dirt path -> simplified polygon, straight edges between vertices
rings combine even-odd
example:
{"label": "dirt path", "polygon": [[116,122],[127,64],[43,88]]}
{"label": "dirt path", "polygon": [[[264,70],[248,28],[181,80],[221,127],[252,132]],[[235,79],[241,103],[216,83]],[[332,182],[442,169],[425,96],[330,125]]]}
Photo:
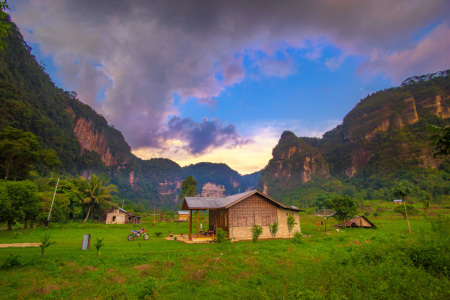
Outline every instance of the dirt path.
{"label": "dirt path", "polygon": [[40,243],[16,243],[12,244],[0,244],[0,248],[17,247],[39,247]]}

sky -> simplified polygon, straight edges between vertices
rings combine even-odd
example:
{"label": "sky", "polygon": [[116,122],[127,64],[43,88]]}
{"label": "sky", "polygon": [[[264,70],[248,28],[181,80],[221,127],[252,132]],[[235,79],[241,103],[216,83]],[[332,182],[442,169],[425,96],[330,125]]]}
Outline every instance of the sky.
{"label": "sky", "polygon": [[305,0],[301,1],[235,0],[220,1],[208,0],[119,1],[115,0],[9,0],[10,14],[36,57],[59,87],[76,92],[80,101],[88,104],[105,117],[109,124],[120,130],[136,155],[144,159],[155,157],[169,158],[183,166],[199,162],[225,163],[242,174],[254,173],[266,166],[283,131],[290,130],[298,136],[318,137],[342,123],[344,116],[362,99],[372,92],[398,85],[408,77],[450,69],[450,0]]}

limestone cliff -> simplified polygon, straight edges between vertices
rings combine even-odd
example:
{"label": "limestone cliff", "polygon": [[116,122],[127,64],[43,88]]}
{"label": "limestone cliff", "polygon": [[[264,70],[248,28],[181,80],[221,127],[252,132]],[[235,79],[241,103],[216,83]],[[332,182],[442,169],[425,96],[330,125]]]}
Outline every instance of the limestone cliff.
{"label": "limestone cliff", "polygon": [[[66,110],[72,117],[74,121],[74,133],[79,142],[82,151],[86,150],[95,152],[99,154],[103,163],[107,166],[112,166],[123,167],[129,163],[131,159],[131,151],[120,132],[113,128],[99,124],[95,124],[93,121],[86,118],[77,116],[72,107],[67,107]],[[121,144],[120,147],[125,151],[115,150],[117,151],[112,150],[112,144]]]}
{"label": "limestone cliff", "polygon": [[224,197],[225,195],[225,187],[222,185],[217,185],[213,183],[208,182],[203,185],[202,190],[201,196],[204,197]]}
{"label": "limestone cliff", "polygon": [[289,131],[284,131],[278,144],[273,150],[273,157],[262,172],[260,179],[260,188],[267,193],[271,188],[268,182],[276,180],[278,187],[284,189],[290,189],[301,184],[307,183],[315,176],[329,177],[329,172],[328,165],[317,147],[312,146],[307,138],[299,138]]}
{"label": "limestone cliff", "polygon": [[342,124],[324,134],[322,139],[306,138],[298,138],[291,132],[287,131],[282,134],[277,146],[273,149],[272,158],[262,172],[259,184],[259,189],[270,195],[274,192],[281,195],[288,190],[295,189],[316,178],[326,178],[330,176],[354,177],[364,170],[365,177],[374,174],[384,174],[401,170],[414,166],[426,168],[438,168],[442,161],[433,158],[428,140],[429,134],[426,129],[427,123],[448,122],[444,120],[450,117],[450,72],[440,76],[430,76],[430,81],[413,81],[409,84],[375,93],[360,101],[345,117]]}

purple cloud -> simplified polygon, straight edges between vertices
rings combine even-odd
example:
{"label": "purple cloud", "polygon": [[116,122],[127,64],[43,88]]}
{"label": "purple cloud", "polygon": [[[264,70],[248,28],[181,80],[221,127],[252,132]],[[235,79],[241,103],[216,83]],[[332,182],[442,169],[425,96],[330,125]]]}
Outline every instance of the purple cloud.
{"label": "purple cloud", "polygon": [[205,117],[201,122],[197,123],[188,118],[181,119],[181,118],[175,116],[168,121],[168,129],[163,134],[166,139],[177,139],[186,143],[188,145],[184,148],[192,154],[199,154],[203,153],[209,149],[217,148],[222,146],[233,147],[250,143],[251,140],[240,137],[236,130],[235,126],[231,124],[224,124],[219,120],[215,119],[209,120]]}

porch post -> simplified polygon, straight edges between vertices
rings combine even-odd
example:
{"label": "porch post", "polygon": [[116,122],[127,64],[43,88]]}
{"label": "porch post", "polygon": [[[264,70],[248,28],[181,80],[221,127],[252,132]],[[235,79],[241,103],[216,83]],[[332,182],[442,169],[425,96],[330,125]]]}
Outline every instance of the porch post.
{"label": "porch post", "polygon": [[199,236],[199,210],[197,210],[197,239]]}
{"label": "porch post", "polygon": [[189,218],[190,220],[190,230],[189,239],[192,240],[192,210],[189,210],[190,214]]}

